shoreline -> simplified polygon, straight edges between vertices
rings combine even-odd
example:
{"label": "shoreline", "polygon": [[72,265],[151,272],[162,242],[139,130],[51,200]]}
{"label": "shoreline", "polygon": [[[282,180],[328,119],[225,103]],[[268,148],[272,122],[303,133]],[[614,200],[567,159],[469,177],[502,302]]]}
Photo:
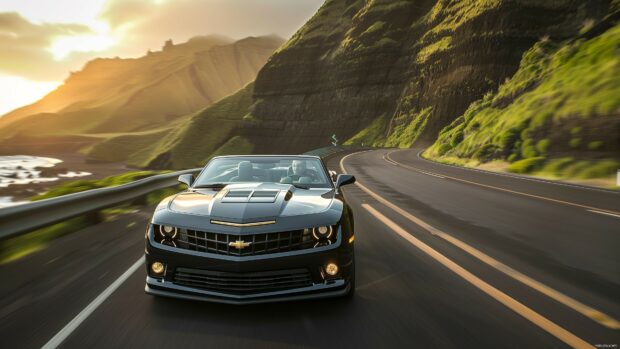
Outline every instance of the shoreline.
{"label": "shoreline", "polygon": [[[0,199],[5,198],[3,203],[13,202],[30,201],[29,199],[38,194],[46,192],[51,188],[55,186],[66,182],[84,179],[85,180],[93,180],[140,169],[129,167],[123,163],[115,163],[89,162],[85,155],[77,153],[42,153],[37,155],[27,154],[1,155],[0,158],[4,156],[33,156],[57,159],[63,161],[56,164],[52,167],[36,167],[35,171],[41,171],[40,177],[55,177],[55,180],[24,184],[12,184],[6,187],[0,187]],[[91,174],[82,176],[59,176],[59,174],[74,173],[80,173],[85,171]],[[0,208],[8,206],[0,202]]]}

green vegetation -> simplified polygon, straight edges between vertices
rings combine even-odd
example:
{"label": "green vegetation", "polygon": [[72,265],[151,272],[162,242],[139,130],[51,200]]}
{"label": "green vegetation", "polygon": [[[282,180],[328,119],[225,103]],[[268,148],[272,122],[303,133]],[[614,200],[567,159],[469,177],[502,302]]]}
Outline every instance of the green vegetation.
{"label": "green vegetation", "polygon": [[[487,94],[482,99],[471,104],[465,113],[442,131],[433,146],[424,155],[437,160],[472,164],[471,160],[476,159],[474,165],[493,160],[504,160],[512,163],[507,169],[512,172],[552,176],[558,178],[610,178],[616,174],[620,154],[607,146],[617,140],[616,131],[620,125],[616,116],[620,111],[620,46],[620,25],[616,25],[598,37],[555,43],[545,37],[525,53],[518,70],[513,77],[500,86],[497,92]],[[480,149],[487,149],[484,156],[480,156]]]}
{"label": "green vegetation", "polygon": [[370,124],[344,143],[346,145],[362,145],[369,147],[373,147],[380,146],[383,144],[389,121],[389,120],[386,114],[384,114],[376,118],[371,124]]}
{"label": "green vegetation", "polygon": [[530,173],[538,169],[543,165],[545,161],[545,157],[533,157],[526,159],[520,160],[513,163],[508,167],[508,171],[516,173],[522,173],[520,174]]}
{"label": "green vegetation", "polygon": [[432,112],[432,107],[428,107],[418,112],[410,114],[402,114],[394,120],[392,124],[396,124],[385,142],[384,146],[391,147],[410,147],[417,139],[424,128]]}
{"label": "green vegetation", "polygon": [[253,149],[253,144],[246,139],[240,136],[234,136],[224,144],[217,149],[211,156],[233,155],[251,154]]}
{"label": "green vegetation", "polygon": [[[86,153],[91,157],[102,160],[118,162],[122,161],[137,167],[145,167],[154,166],[161,168],[182,169],[203,166],[214,153],[228,141],[232,133],[241,121],[250,121],[248,110],[252,103],[252,92],[253,84],[251,83],[235,93],[198,112],[194,113],[171,125],[167,129],[113,137],[93,147]],[[234,151],[241,151],[253,148],[246,144]],[[237,146],[241,145],[236,140],[231,146]]]}
{"label": "green vegetation", "polygon": [[416,59],[417,63],[423,63],[433,54],[443,51],[447,50],[450,46],[452,39],[450,36],[446,36],[437,41],[436,41],[429,45],[422,48],[418,53]]}
{"label": "green vegetation", "polygon": [[48,192],[37,195],[30,199],[34,201],[51,198],[78,192],[94,189],[120,185],[148,177],[159,173],[158,172],[152,171],[139,171],[137,172],[129,172],[124,174],[111,176],[97,180],[79,180],[71,181],[52,187]]}
{"label": "green vegetation", "polygon": [[44,248],[46,244],[52,240],[86,227],[92,223],[84,216],[74,218],[34,231],[27,234],[8,239],[0,242],[0,264],[7,263],[18,259]]}

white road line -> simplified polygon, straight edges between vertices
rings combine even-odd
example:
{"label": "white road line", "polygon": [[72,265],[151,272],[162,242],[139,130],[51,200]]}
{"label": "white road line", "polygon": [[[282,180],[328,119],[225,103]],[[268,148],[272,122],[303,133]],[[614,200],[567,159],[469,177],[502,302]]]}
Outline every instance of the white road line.
{"label": "white road line", "polygon": [[142,256],[128,269],[117,279],[110,285],[89,304],[74,318],[62,329],[41,348],[43,349],[51,349],[56,348],[76,329],[121,285],[139,268],[144,264],[144,257]]}
{"label": "white road line", "polygon": [[445,267],[478,289],[529,321],[568,345],[574,348],[595,348],[582,339],[551,321],[503,292],[487,283],[428,245],[418,239],[402,228],[368,204],[362,204],[363,208],[401,237]]}
{"label": "white road line", "polygon": [[[494,175],[529,181],[538,182],[555,185],[562,186],[570,187],[592,191],[596,191],[614,194],[620,194],[620,191],[616,191],[611,189],[599,188],[591,186],[585,185],[581,185],[572,183],[549,180],[538,178],[530,177],[519,175],[493,171],[476,168],[461,166],[435,161],[422,157],[421,154],[425,150],[421,150],[417,153],[417,157],[421,160],[435,164],[471,171],[479,172]],[[400,151],[396,150],[392,152]]]}
{"label": "white road line", "polygon": [[432,173],[424,171],[418,171],[421,173],[431,176],[439,178],[445,179],[445,177],[441,175],[439,175]]}
{"label": "white road line", "polygon": [[[472,181],[452,176],[444,175],[445,178],[456,181],[496,190],[519,195],[533,198],[562,204],[586,209],[590,209],[608,213],[613,214],[620,214],[620,212],[613,211],[595,207],[579,204],[572,202],[556,199],[551,198],[544,196],[532,194],[527,193],[496,186],[484,184],[479,182]],[[412,166],[401,163],[398,163],[400,167],[409,169],[410,170],[418,172],[421,172],[422,170]],[[391,152],[386,154],[386,159],[392,160],[389,155],[396,151]]]}
{"label": "white road line", "polygon": [[605,212],[596,210],[588,209],[588,211],[599,214],[606,215],[618,218],[620,218],[620,215],[608,212]]}
{"label": "white road line", "polygon": [[[579,313],[604,326],[615,330],[620,329],[620,322],[608,315],[600,311],[582,303],[534,279],[529,277],[501,262],[491,257],[449,234],[438,229],[403,209],[376,193],[357,181],[355,185],[384,205],[419,226],[433,235],[441,238],[488,265],[510,277],[561,303]],[[353,153],[342,158],[340,162],[340,166],[343,173],[347,173],[343,163],[348,157],[357,154]]]}

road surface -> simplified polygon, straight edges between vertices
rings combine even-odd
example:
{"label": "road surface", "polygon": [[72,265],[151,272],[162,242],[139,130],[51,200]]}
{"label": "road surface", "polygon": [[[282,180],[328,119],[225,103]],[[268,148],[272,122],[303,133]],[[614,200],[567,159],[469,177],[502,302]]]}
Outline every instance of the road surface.
{"label": "road surface", "polygon": [[620,341],[620,193],[500,175],[436,164],[418,157],[418,149],[396,150],[383,149],[333,157],[328,164],[331,169],[356,175],[359,184],[346,187],[345,194],[355,212],[357,279],[356,297],[351,301],[337,299],[241,306],[204,303],[152,297],[144,294],[145,267],[125,273],[142,257],[144,229],[150,214],[147,210],[122,216],[54,241],[45,249],[10,264],[0,266],[0,337],[5,348],[36,348],[49,344],[65,348],[151,347],[279,348],[298,347],[324,348],[395,347],[555,348],[589,346],[619,347]]}

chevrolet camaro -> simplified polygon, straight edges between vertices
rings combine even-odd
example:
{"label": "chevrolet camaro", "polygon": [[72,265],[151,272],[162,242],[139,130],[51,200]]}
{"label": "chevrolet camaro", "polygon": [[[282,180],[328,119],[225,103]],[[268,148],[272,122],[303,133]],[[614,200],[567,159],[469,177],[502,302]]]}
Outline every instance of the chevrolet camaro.
{"label": "chevrolet camaro", "polygon": [[315,156],[291,156],[255,155],[251,156],[223,156],[213,158],[195,178],[190,174],[180,175],[179,181],[188,185],[187,190],[164,199],[156,208],[147,230],[145,251],[147,275],[145,291],[153,295],[238,304],[341,296],[352,297],[355,289],[355,269],[353,215],[339,188],[356,180],[352,175],[330,173],[321,159]]}

